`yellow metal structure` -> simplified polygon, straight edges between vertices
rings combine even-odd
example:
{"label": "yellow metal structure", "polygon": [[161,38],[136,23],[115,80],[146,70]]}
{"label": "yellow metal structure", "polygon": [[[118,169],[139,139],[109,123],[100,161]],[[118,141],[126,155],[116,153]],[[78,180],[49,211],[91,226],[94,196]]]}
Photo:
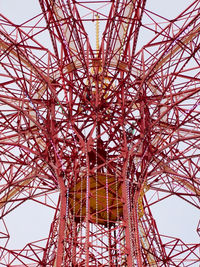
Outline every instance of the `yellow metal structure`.
{"label": "yellow metal structure", "polygon": [[[96,182],[96,175],[89,177],[89,189],[90,209],[89,207],[90,213],[90,221],[94,223],[96,222],[96,217],[98,217],[98,223],[106,225],[107,223],[107,209],[106,188],[106,178],[108,183],[108,196],[109,218],[109,222],[115,223],[120,216],[121,218],[123,214],[122,191],[122,182],[120,181],[116,182],[115,177],[111,175],[100,173],[98,173]],[[86,215],[86,206],[87,190],[86,179],[80,179],[77,183],[70,188],[69,195],[69,205],[71,209],[75,208],[75,218],[77,222],[83,221]],[[116,196],[116,187],[117,191],[118,196]],[[98,203],[98,205],[95,204]]]}

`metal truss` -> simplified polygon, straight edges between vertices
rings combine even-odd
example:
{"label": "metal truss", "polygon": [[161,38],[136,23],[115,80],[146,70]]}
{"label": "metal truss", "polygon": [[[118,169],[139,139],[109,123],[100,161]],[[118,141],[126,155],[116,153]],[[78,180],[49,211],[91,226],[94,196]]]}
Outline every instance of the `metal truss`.
{"label": "metal truss", "polygon": [[[146,0],[95,0],[91,1],[59,0],[39,0],[41,13],[20,25],[16,25],[2,14],[0,16],[0,210],[0,266],[52,266],[57,267],[64,266],[196,266],[200,261],[199,244],[186,244],[179,238],[163,235],[159,230],[151,210],[153,206],[167,198],[176,196],[199,209],[200,182],[200,82],[200,1],[196,0],[184,11],[172,20],[168,20],[146,9]],[[8,248],[10,235],[5,218],[26,201],[35,201],[55,211],[48,238],[30,242],[23,248],[12,250]],[[150,41],[145,42],[145,32],[151,36]],[[53,196],[57,194],[57,202]]]}

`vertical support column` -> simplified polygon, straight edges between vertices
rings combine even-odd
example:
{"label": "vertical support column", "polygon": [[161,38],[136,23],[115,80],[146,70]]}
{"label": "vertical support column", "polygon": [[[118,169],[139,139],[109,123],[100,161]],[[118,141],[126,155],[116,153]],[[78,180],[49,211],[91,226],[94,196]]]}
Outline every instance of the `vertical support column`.
{"label": "vertical support column", "polygon": [[62,164],[62,158],[60,155],[58,147],[56,144],[57,138],[56,130],[55,111],[54,96],[52,95],[52,99],[51,105],[49,109],[49,118],[50,122],[51,136],[50,143],[54,152],[55,164],[55,171],[59,188],[60,194],[60,216],[59,220],[58,239],[57,248],[56,263],[56,267],[60,267],[62,266],[64,251],[65,225],[66,227],[66,209],[67,205],[66,201],[67,201],[65,184],[62,172],[64,172]]}
{"label": "vertical support column", "polygon": [[74,232],[74,237],[73,241],[72,245],[73,243],[72,254],[72,266],[76,266],[76,255],[77,241],[77,224],[74,220],[73,224]]}
{"label": "vertical support column", "polygon": [[[127,171],[130,155],[129,149],[127,144],[126,133],[125,128],[123,129],[124,133],[124,149],[126,153],[124,160],[124,164],[122,174],[123,181],[122,186],[122,198],[124,202],[123,209],[123,222],[125,226],[125,237],[127,252],[127,266],[131,266],[132,267],[134,266],[133,249],[133,240],[132,229],[131,220],[130,207],[128,190],[127,179],[128,174]],[[125,117],[125,105],[124,88],[124,84],[123,86],[122,84],[121,89],[122,107],[121,105],[123,117]],[[120,71],[120,78],[123,79],[124,73],[123,71]],[[123,124],[124,126],[124,121]]]}
{"label": "vertical support column", "polygon": [[134,199],[133,216],[134,227],[135,229],[134,233],[135,247],[136,254],[137,264],[138,267],[142,267],[142,259],[140,245],[139,229],[138,212],[137,207],[139,195],[140,193],[139,189],[135,194]]}
{"label": "vertical support column", "polygon": [[87,148],[87,144],[85,140],[85,145],[86,163],[87,170],[86,185],[86,241],[85,245],[86,255],[85,267],[88,267],[89,265],[89,237],[90,225],[89,221],[90,217],[90,183],[89,170],[90,170]]}
{"label": "vertical support column", "polygon": [[63,256],[64,250],[64,239],[65,233],[66,215],[66,192],[64,182],[62,177],[59,177],[58,180],[59,180],[60,194],[60,219],[59,224],[58,239],[58,243],[56,259],[56,267],[61,267],[62,265]]}
{"label": "vertical support column", "polygon": [[125,238],[127,253],[127,266],[134,266],[134,265],[131,253],[131,249],[132,236],[131,231],[130,233],[131,228],[129,224],[128,206],[127,203],[127,195],[125,181],[123,181],[122,186],[122,198],[124,202],[123,209],[123,223],[125,227]]}
{"label": "vertical support column", "polygon": [[60,157],[57,153],[57,149],[54,145],[57,170],[56,170],[58,182],[60,193],[60,218],[59,223],[58,240],[56,260],[56,267],[60,267],[62,266],[64,251],[65,247],[64,246],[65,230],[66,222],[66,214],[67,202],[66,189],[63,177],[61,174],[62,166],[61,158]]}

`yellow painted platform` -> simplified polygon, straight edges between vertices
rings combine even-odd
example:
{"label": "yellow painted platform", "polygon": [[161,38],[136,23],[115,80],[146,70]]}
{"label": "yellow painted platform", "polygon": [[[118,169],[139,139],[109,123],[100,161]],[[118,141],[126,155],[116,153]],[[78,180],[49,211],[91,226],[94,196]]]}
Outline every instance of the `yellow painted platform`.
{"label": "yellow painted platform", "polygon": [[[107,219],[109,218],[109,224],[115,223],[117,221],[123,216],[122,191],[121,186],[122,188],[122,181],[118,180],[112,175],[107,175],[102,173],[98,173],[96,179],[96,175],[92,176],[89,176],[89,189],[90,193],[89,202],[89,218],[90,222],[100,224],[107,225]],[[75,219],[77,222],[84,221],[86,216],[86,203],[87,199],[86,194],[87,190],[86,189],[87,179],[84,175],[76,184],[71,187],[69,194],[69,205],[71,212],[75,215]],[[106,176],[107,178],[107,183],[108,185],[106,190]],[[97,184],[95,183],[97,179]],[[108,213],[109,217],[107,217]]]}

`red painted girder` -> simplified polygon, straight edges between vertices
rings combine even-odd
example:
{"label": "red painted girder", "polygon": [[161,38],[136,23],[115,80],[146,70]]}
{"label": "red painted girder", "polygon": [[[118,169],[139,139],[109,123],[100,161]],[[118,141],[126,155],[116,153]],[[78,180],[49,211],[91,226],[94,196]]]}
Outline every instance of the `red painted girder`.
{"label": "red painted girder", "polygon": [[[34,60],[34,59],[33,55],[28,55],[26,52],[27,46],[25,49],[23,46],[19,47],[18,45],[18,41],[15,40],[10,37],[7,33],[0,30],[0,33],[4,36],[7,41],[5,43],[5,40],[1,39],[0,42],[3,45],[5,45],[5,48],[9,48],[9,46],[12,47],[7,56],[14,56],[16,61],[22,66],[22,70],[24,67],[24,63],[26,68],[36,75],[43,83],[47,85],[50,91],[54,94],[54,98],[57,99],[58,102],[61,106],[64,111],[65,109],[59,101],[56,94],[55,93],[54,86],[51,79],[49,79],[48,66],[46,69],[46,74],[43,67],[43,65],[40,65],[40,62]],[[4,69],[8,69],[8,65],[5,65]],[[26,90],[22,86],[22,91]],[[9,75],[9,70],[8,73]]]}
{"label": "red painted girder", "polygon": [[[24,29],[23,31],[23,27],[19,27],[14,23],[6,17],[1,13],[0,16],[0,22],[2,27],[1,28],[2,32],[6,32],[7,26],[11,26],[12,28],[12,32],[13,36],[15,32],[16,36],[16,40],[14,41],[20,40],[19,44],[19,47],[24,46],[22,47],[26,48],[30,47],[32,49],[37,50],[44,51],[51,55],[52,56],[54,56],[52,52],[45,46],[38,42],[36,37],[37,37],[38,32],[32,33],[34,34],[28,34]],[[33,41],[32,45],[26,46],[26,41],[29,40]],[[46,31],[45,30],[45,28],[41,29],[40,27],[40,31]],[[31,27],[35,30],[34,26]],[[12,44],[8,42],[7,44],[11,44],[10,45]],[[17,32],[18,34],[18,35],[16,34]],[[34,46],[33,44],[34,42]]]}
{"label": "red painted girder", "polygon": [[[141,25],[141,21],[146,1],[144,0],[137,0],[133,1],[125,0],[121,1],[117,0],[112,2],[112,4],[108,18],[107,24],[103,34],[101,46],[99,53],[99,57],[103,59],[103,70],[107,69],[112,66],[117,68],[120,60],[129,64],[128,59],[129,61],[130,51],[134,54],[137,42],[139,29]],[[132,40],[132,47],[130,47],[130,43]]]}
{"label": "red painted girder", "polygon": [[93,57],[93,53],[90,45],[88,39],[87,34],[80,18],[80,15],[77,9],[75,2],[71,1],[54,1],[48,0],[40,0],[40,4],[46,19],[47,26],[49,30],[53,42],[55,47],[57,42],[62,43],[62,47],[65,57],[66,58],[62,58],[57,47],[57,54],[59,58],[60,64],[63,60],[63,64],[69,64],[67,72],[74,71],[78,68],[82,68],[88,74],[88,64],[87,53],[89,53],[91,58]]}
{"label": "red painted girder", "polygon": [[[157,49],[156,58],[154,53],[152,60],[151,66],[148,70],[145,75],[145,81],[146,79],[150,79],[146,77],[151,77],[157,73],[160,69],[164,67],[164,65],[173,60],[173,56],[179,51],[183,49],[184,45],[186,45],[193,40],[193,39],[198,37],[198,32],[200,27],[197,22],[199,18],[199,15],[196,9],[193,11],[194,14],[191,13],[191,19],[189,20],[185,18],[183,20],[187,21],[186,22],[182,28],[172,37],[171,35],[165,37],[167,38],[163,38],[163,44],[160,46],[158,51]],[[143,49],[147,50],[148,52],[148,47],[154,46],[155,44],[154,43],[156,39],[160,37],[160,32],[159,34],[151,40],[149,44],[145,45]],[[170,29],[171,28],[171,24],[170,24],[162,31],[164,32]],[[187,13],[188,9],[187,8],[183,14],[183,16]],[[178,17],[175,20],[181,19]]]}

